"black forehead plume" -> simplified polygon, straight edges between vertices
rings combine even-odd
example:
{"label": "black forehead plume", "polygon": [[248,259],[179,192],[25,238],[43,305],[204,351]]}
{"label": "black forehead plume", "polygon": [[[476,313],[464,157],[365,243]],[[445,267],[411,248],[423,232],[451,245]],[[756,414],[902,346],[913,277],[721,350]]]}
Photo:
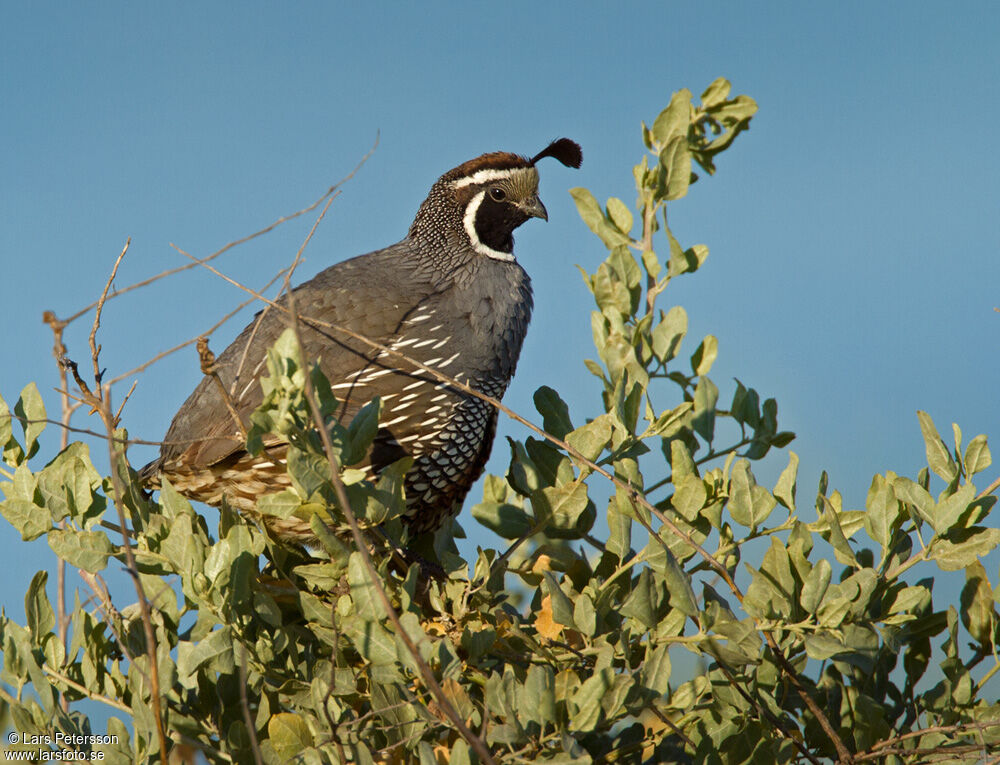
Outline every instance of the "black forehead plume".
{"label": "black forehead plume", "polygon": [[579,168],[582,163],[582,149],[578,144],[570,139],[564,137],[552,141],[549,145],[530,160],[530,165],[535,165],[537,161],[545,157],[553,157],[567,167]]}

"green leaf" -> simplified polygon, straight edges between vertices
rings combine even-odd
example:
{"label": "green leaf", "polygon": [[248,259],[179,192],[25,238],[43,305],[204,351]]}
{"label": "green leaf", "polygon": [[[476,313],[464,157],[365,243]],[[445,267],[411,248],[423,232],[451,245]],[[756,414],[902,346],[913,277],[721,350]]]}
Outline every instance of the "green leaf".
{"label": "green leaf", "polygon": [[832,569],[827,559],[820,559],[812,569],[803,584],[800,596],[800,604],[807,614],[815,615],[826,594],[831,581]]}
{"label": "green leaf", "polygon": [[647,568],[643,568],[630,593],[618,610],[623,616],[632,618],[648,629],[655,627],[658,621],[657,617],[660,595],[651,571]]}
{"label": "green leaf", "polygon": [[305,720],[298,714],[283,712],[272,715],[268,722],[268,739],[280,761],[289,762],[296,760],[304,750],[312,748],[314,744],[313,737]]}
{"label": "green leaf", "polygon": [[516,539],[529,532],[535,525],[533,520],[524,509],[508,503],[484,502],[473,506],[471,512],[474,519],[487,528],[506,539]]}
{"label": "green leaf", "polygon": [[376,397],[360,409],[351,421],[348,427],[348,440],[349,448],[344,450],[341,462],[344,466],[357,464],[364,459],[379,429],[379,419],[382,408],[380,399]]}
{"label": "green leaf", "polygon": [[930,557],[937,562],[939,567],[946,572],[963,569],[975,562],[979,558],[992,552],[1000,543],[1000,529],[974,526],[969,528],[952,530],[946,537],[936,539],[932,544]]}
{"label": "green leaf", "polygon": [[451,747],[448,757],[449,765],[472,765],[472,762],[469,745],[464,739],[458,738]]}
{"label": "green leaf", "polygon": [[672,136],[680,136],[686,138],[690,121],[692,93],[686,89],[674,92],[668,106],[658,115],[652,127],[652,134],[657,144],[664,145]]}
{"label": "green leaf", "polygon": [[710,443],[714,440],[714,435],[716,408],[719,392],[714,383],[706,376],[701,376],[695,389],[694,398],[694,416],[692,422],[692,426],[697,433]]}
{"label": "green leaf", "polygon": [[688,446],[680,439],[675,439],[670,442],[670,456],[671,478],[675,485],[681,480],[691,475],[698,476],[697,469]]}
{"label": "green leaf", "polygon": [[46,595],[46,587],[48,575],[46,571],[38,571],[32,578],[25,597],[25,611],[28,628],[35,643],[40,644],[45,636],[52,632],[56,624],[54,611]]}
{"label": "green leaf", "polygon": [[547,386],[541,386],[536,391],[533,398],[536,409],[543,417],[543,424],[546,431],[557,438],[562,439],[574,429],[570,419],[568,407],[555,390]]}
{"label": "green leaf", "polygon": [[581,481],[575,481],[555,487],[547,487],[530,495],[533,513],[538,522],[545,522],[548,530],[556,530],[571,531],[576,528],[577,522],[588,506],[587,485]]}
{"label": "green leaf", "polygon": [[942,534],[953,528],[970,509],[970,505],[975,501],[976,488],[967,482],[953,494],[936,505],[933,512],[932,525],[937,533]]}
{"label": "green leaf", "polygon": [[526,720],[535,722],[542,728],[556,720],[555,675],[552,667],[547,665],[532,664],[528,669],[520,699],[519,708],[523,716]]}
{"label": "green leaf", "polygon": [[671,673],[671,664],[669,654],[669,644],[664,643],[656,646],[648,642],[646,649],[646,656],[640,668],[639,676],[642,687],[649,689],[658,695],[668,692]]}
{"label": "green leaf", "polygon": [[615,227],[611,225],[597,201],[589,190],[579,187],[570,189],[570,193],[576,204],[578,212],[585,223],[594,233],[598,235],[609,249],[619,245],[629,245],[629,238]]}
{"label": "green leaf", "polygon": [[992,463],[991,454],[987,442],[987,437],[984,435],[979,435],[971,441],[965,452],[964,461],[967,476],[971,478],[974,475],[989,467]]}
{"label": "green leaf", "polygon": [[607,206],[608,216],[613,224],[622,232],[627,234],[631,231],[634,221],[630,210],[619,198],[611,197],[608,201]]}
{"label": "green leaf", "polygon": [[340,403],[333,392],[329,381],[324,374],[319,364],[315,363],[310,370],[310,377],[317,400],[318,400],[320,411],[325,421],[335,415],[340,406]]}
{"label": "green leaf", "polygon": [[315,589],[331,591],[339,586],[343,572],[343,567],[329,563],[319,563],[317,564],[306,564],[297,566],[293,569],[294,573]]}
{"label": "green leaf", "polygon": [[301,353],[295,330],[291,327],[286,327],[272,347],[275,364],[273,371],[279,375],[290,376],[302,370]]}
{"label": "green leaf", "polygon": [[611,440],[612,428],[611,415],[606,413],[599,416],[590,422],[565,435],[565,439],[568,444],[579,452],[587,459],[595,462]]}
{"label": "green leaf", "polygon": [[835,555],[842,564],[852,566],[856,568],[860,565],[844,533],[839,515],[827,498],[823,498],[825,507],[823,518],[829,526],[829,542],[833,546]]}
{"label": "green leaf", "polygon": [[644,250],[641,257],[643,265],[649,275],[655,280],[662,270],[662,266],[655,252],[650,250]]}
{"label": "green leaf", "polygon": [[963,624],[974,639],[985,648],[992,646],[992,637],[996,620],[996,613],[994,609],[993,589],[990,585],[988,575],[980,562],[977,561],[966,568],[966,582],[961,594],[961,616]]}
{"label": "green leaf", "polygon": [[575,480],[576,476],[570,459],[549,441],[529,437],[525,442],[524,446],[544,486],[561,486]]}
{"label": "green leaf", "polygon": [[20,532],[24,541],[30,541],[49,531],[52,527],[51,517],[49,512],[28,500],[15,497],[0,502],[0,511],[6,520]]}
{"label": "green leaf", "polygon": [[587,636],[593,636],[596,630],[597,623],[596,618],[596,610],[590,597],[585,594],[580,594],[576,600],[573,612],[573,620],[580,632]]}
{"label": "green leaf", "polygon": [[615,556],[621,561],[626,558],[631,549],[632,531],[632,520],[630,504],[626,494],[622,489],[617,489],[615,494],[609,501],[607,512],[607,519],[609,531],[605,550]]}
{"label": "green leaf", "polygon": [[688,328],[688,318],[685,310],[679,306],[674,306],[661,319],[652,332],[652,342],[653,352],[657,359],[664,362],[668,361],[676,356]]}
{"label": "green leaf", "polygon": [[678,135],[669,139],[659,155],[659,162],[665,173],[663,188],[665,198],[669,201],[682,198],[687,194],[691,175],[691,157],[686,135]]}
{"label": "green leaf", "polygon": [[347,576],[349,586],[356,613],[363,620],[380,620],[385,619],[387,615],[384,607],[377,593],[370,574],[360,552],[355,551],[350,555]]}
{"label": "green leaf", "polygon": [[731,84],[726,78],[720,77],[712,82],[701,95],[701,102],[704,108],[715,106],[723,102],[728,98],[731,88]]}
{"label": "green leaf", "polygon": [[[713,634],[701,646],[711,655],[731,665],[741,665],[760,662],[760,640],[756,625],[751,619],[737,621],[729,614],[721,614],[712,626]],[[720,636],[726,640],[719,640]]]}
{"label": "green leaf", "polygon": [[627,287],[607,263],[602,263],[595,274],[592,282],[594,298],[596,303],[604,315],[621,322],[621,318],[631,314],[633,299]]}
{"label": "green leaf", "polygon": [[941,438],[929,414],[918,410],[918,417],[922,434],[925,442],[926,454],[928,465],[938,476],[949,483],[957,476],[958,468],[948,449]]}
{"label": "green leaf", "polygon": [[[12,419],[9,408],[5,400],[0,396],[0,450],[5,461],[14,466],[19,465],[23,456],[23,451],[13,436]],[[17,455],[13,454],[16,449]],[[17,459],[13,459],[16,455]]]}
{"label": "green leaf", "polygon": [[904,586],[896,592],[888,609],[888,614],[909,613],[915,613],[922,610],[931,604],[931,594],[929,588],[918,586]]}
{"label": "green leaf", "polygon": [[73,566],[92,573],[98,573],[106,567],[108,559],[113,553],[115,549],[104,531],[77,531],[69,529],[53,528],[48,534],[48,542],[55,554]]}
{"label": "green leaf", "polygon": [[797,472],[799,461],[798,455],[794,452],[789,451],[789,462],[779,477],[778,481],[773,492],[775,499],[791,512],[795,512],[795,502],[797,483]]}
{"label": "green leaf", "polygon": [[849,650],[842,640],[838,639],[830,632],[822,632],[811,635],[807,635],[804,639],[804,644],[807,655],[813,660],[822,661],[845,653]]}
{"label": "green leaf", "polygon": [[285,489],[280,492],[258,496],[256,502],[256,510],[262,514],[284,519],[292,517],[302,504],[302,500],[292,489]]}
{"label": "green leaf", "polygon": [[930,494],[920,485],[906,477],[898,476],[893,479],[893,489],[897,498],[913,506],[920,518],[927,523],[933,523],[935,503]]}
{"label": "green leaf", "polygon": [[772,599],[781,614],[787,618],[792,615],[793,605],[795,599],[796,581],[792,570],[790,557],[787,549],[777,537],[772,536],[770,545],[763,558],[759,572],[765,576],[772,594]]}
{"label": "green leaf", "polygon": [[304,501],[313,500],[324,493],[331,481],[330,466],[326,457],[304,451],[289,444],[287,451],[287,463],[288,473],[294,489]]}
{"label": "green leaf", "polygon": [[739,459],[734,467],[730,487],[730,494],[728,506],[731,515],[736,522],[752,530],[757,529],[768,517],[776,505],[775,499],[767,489],[756,484],[755,480],[750,470],[749,460]]}
{"label": "green leaf", "polygon": [[211,632],[196,644],[185,641],[179,642],[177,650],[177,665],[178,681],[186,688],[196,688],[198,681],[196,673],[203,668],[210,673],[232,674],[235,669],[233,649],[234,644],[232,632],[228,626],[223,626]]}
{"label": "green leaf", "polygon": [[664,554],[664,561],[662,569],[665,584],[667,589],[670,606],[687,616],[696,616],[698,612],[697,600],[692,587],[690,578],[682,568],[670,549],[657,543]]}
{"label": "green leaf", "polygon": [[708,491],[703,480],[698,476],[691,474],[674,479],[675,491],[671,501],[672,506],[689,522],[695,521],[707,503]]}
{"label": "green leaf", "polygon": [[629,298],[629,315],[635,314],[638,309],[642,291],[641,285],[642,274],[636,260],[629,247],[624,245],[619,245],[614,248],[609,255],[606,262],[610,265],[620,281],[626,288]]}
{"label": "green leaf", "polygon": [[576,630],[576,626],[573,615],[574,606],[572,601],[561,588],[552,571],[542,571],[546,585],[546,589],[551,599],[553,621]]}
{"label": "green leaf", "polygon": [[867,497],[867,513],[865,519],[865,526],[871,538],[885,548],[890,544],[900,513],[899,505],[892,485],[883,476],[876,474],[873,478],[872,484]]}
{"label": "green leaf", "polygon": [[691,367],[695,375],[699,376],[708,374],[718,354],[718,341],[713,335],[707,335],[691,357]]}
{"label": "green leaf", "polygon": [[643,437],[656,436],[667,438],[673,436],[683,428],[687,427],[692,419],[693,403],[688,401],[680,403],[676,408],[666,410],[658,415],[650,425]]}
{"label": "green leaf", "polygon": [[571,708],[570,729],[576,732],[582,733],[593,730],[597,726],[601,713],[601,702],[605,695],[614,684],[614,673],[609,667],[597,671],[582,684],[572,696],[570,704]]}
{"label": "green leaf", "polygon": [[354,645],[362,657],[379,666],[393,666],[399,657],[395,637],[377,622],[361,619],[353,615],[344,621],[342,629]]}
{"label": "green leaf", "polygon": [[698,270],[704,263],[709,255],[709,250],[707,246],[702,244],[697,244],[683,251],[684,260],[687,266],[686,273],[692,273]]}
{"label": "green leaf", "polygon": [[28,459],[37,452],[38,446],[37,439],[46,426],[46,411],[41,396],[35,383],[31,382],[23,388],[13,410],[21,423],[25,433],[25,448]]}

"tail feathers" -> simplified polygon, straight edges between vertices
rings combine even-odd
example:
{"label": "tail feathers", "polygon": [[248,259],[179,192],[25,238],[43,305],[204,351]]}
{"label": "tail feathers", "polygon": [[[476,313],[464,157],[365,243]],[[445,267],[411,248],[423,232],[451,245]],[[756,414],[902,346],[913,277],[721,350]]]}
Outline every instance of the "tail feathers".
{"label": "tail feathers", "polygon": [[158,458],[142,467],[138,472],[139,482],[148,490],[160,489],[160,477],[162,465],[162,458]]}

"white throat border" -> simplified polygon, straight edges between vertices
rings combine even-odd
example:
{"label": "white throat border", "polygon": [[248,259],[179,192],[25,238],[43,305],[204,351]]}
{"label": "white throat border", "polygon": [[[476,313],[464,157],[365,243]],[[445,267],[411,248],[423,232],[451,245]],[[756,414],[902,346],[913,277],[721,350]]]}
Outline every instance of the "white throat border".
{"label": "white throat border", "polygon": [[[474,250],[480,254],[493,259],[505,262],[514,262],[516,257],[511,253],[507,253],[496,250],[486,245],[481,241],[475,228],[475,218],[486,193],[485,189],[476,194],[469,202],[463,220],[464,229]],[[488,172],[493,173],[500,172],[509,173],[509,171],[492,171],[481,171],[475,175]]]}

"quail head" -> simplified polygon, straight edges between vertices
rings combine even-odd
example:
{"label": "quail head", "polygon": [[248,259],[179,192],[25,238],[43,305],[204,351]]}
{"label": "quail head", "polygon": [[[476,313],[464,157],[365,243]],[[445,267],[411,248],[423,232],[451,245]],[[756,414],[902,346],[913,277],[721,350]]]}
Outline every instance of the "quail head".
{"label": "quail head", "polygon": [[[512,378],[531,315],[532,295],[529,277],[514,257],[514,229],[531,218],[548,218],[539,196],[537,161],[552,156],[566,166],[580,167],[583,152],[575,142],[562,137],[531,158],[504,152],[487,153],[446,172],[431,188],[405,237],[394,245],[335,264],[294,290],[296,312],[317,322],[301,324],[302,353],[307,362],[317,361],[341,404],[341,422],[346,425],[365,404],[378,395],[383,403],[378,432],[363,466],[372,475],[406,455],[414,460],[405,478],[406,520],[412,534],[431,532],[458,510],[489,456],[498,414],[490,404],[440,380],[402,359],[400,353],[492,397],[501,398]],[[174,417],[158,457],[139,473],[147,488],[158,488],[163,477],[187,497],[217,506],[223,501],[266,524],[271,533],[288,541],[309,542],[314,538],[307,520],[256,514],[256,498],[291,486],[285,464],[287,445],[275,436],[266,440],[263,454],[248,454],[234,415],[248,428],[249,416],[263,400],[259,377],[266,368],[266,352],[288,324],[286,312],[266,308],[219,357],[215,369],[229,397],[228,402],[214,379],[205,376]],[[387,354],[355,339],[321,327],[341,326],[399,353]]]}

